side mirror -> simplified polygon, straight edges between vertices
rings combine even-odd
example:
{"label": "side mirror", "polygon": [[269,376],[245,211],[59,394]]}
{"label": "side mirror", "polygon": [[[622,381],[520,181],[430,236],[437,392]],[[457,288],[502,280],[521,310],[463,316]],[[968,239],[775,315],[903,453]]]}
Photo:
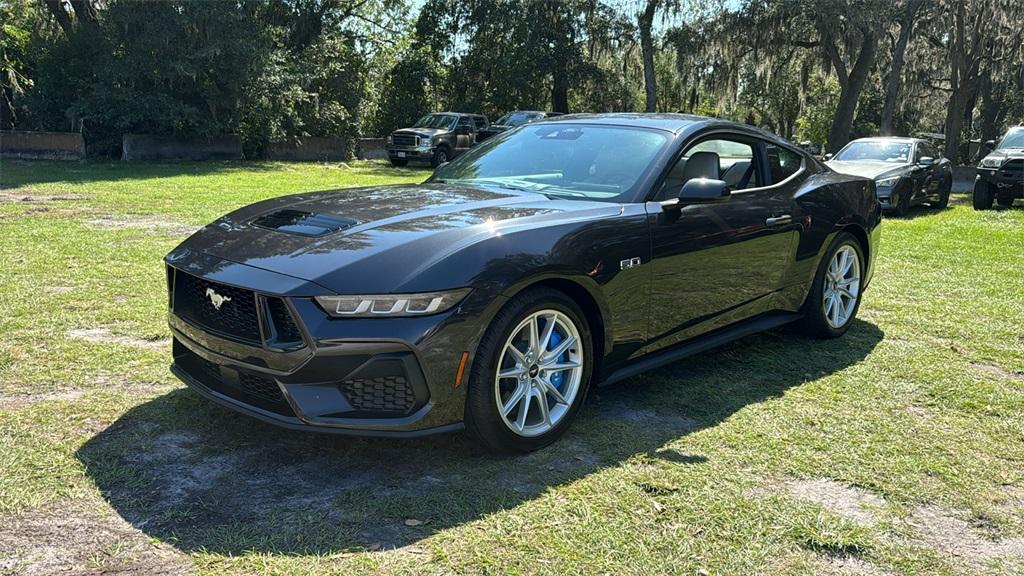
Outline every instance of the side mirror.
{"label": "side mirror", "polygon": [[935,161],[933,157],[924,156],[918,160],[917,164],[921,166],[929,166],[934,165]]}
{"label": "side mirror", "polygon": [[984,145],[990,148],[994,148],[996,144],[997,143],[993,140],[987,140]]}
{"label": "side mirror", "polygon": [[834,155],[831,153],[825,153],[823,157],[825,161],[827,161],[831,159]]}
{"label": "side mirror", "polygon": [[685,182],[680,191],[678,198],[680,203],[693,202],[709,202],[722,200],[728,198],[731,193],[729,185],[725,182],[721,180],[701,178],[694,178]]}

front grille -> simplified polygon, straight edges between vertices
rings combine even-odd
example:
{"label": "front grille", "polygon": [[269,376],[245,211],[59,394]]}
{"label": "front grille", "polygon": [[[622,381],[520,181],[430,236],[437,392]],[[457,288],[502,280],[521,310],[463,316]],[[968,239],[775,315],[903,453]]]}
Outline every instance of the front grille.
{"label": "front grille", "polygon": [[1000,169],[1000,173],[1002,177],[1009,180],[1020,181],[1024,182],[1024,159],[1014,159],[1005,163]]}
{"label": "front grille", "polygon": [[382,377],[348,379],[341,382],[341,389],[351,405],[356,410],[362,412],[401,414],[409,412],[415,404],[415,394],[406,377],[402,376],[380,376]]}
{"label": "front grille", "polygon": [[209,389],[244,403],[286,416],[295,416],[275,379],[261,374],[232,368],[214,363],[196,354],[175,339],[173,346],[173,353],[176,365]]}
{"label": "front grille", "polygon": [[411,134],[396,133],[392,135],[392,142],[394,146],[413,147],[418,145],[419,138],[415,135]]}
{"label": "front grille", "polygon": [[[226,338],[258,346],[262,344],[256,305],[256,296],[252,291],[205,280],[178,270],[175,274],[173,312],[184,320],[209,332]],[[215,306],[215,301],[221,301],[219,309]]]}

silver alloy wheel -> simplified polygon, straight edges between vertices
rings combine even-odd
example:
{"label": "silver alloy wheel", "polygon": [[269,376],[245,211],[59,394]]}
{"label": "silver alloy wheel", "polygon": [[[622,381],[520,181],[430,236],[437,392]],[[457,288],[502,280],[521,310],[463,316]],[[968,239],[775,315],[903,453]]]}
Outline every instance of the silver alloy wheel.
{"label": "silver alloy wheel", "polygon": [[583,349],[580,334],[573,321],[564,313],[549,308],[531,314],[514,329],[502,349],[494,382],[496,407],[505,425],[517,435],[528,437],[541,435],[551,430],[566,416],[579,391],[583,373]]}
{"label": "silver alloy wheel", "polygon": [[852,317],[860,290],[860,282],[861,268],[858,255],[854,247],[848,244],[844,244],[835,253],[825,274],[822,305],[826,320],[833,329],[839,329],[846,325]]}

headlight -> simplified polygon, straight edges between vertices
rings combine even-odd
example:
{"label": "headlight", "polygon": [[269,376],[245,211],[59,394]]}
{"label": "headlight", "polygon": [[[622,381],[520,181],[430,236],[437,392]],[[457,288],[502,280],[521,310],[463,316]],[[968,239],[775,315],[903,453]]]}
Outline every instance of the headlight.
{"label": "headlight", "polygon": [[997,157],[984,157],[981,162],[981,167],[990,168],[997,168],[1002,164],[1003,158]]}
{"label": "headlight", "polygon": [[876,181],[876,187],[894,187],[901,177],[897,176],[895,177],[886,178]]}
{"label": "headlight", "polygon": [[318,296],[314,298],[322,308],[332,316],[342,318],[399,317],[421,316],[443,312],[450,309],[463,300],[470,291],[469,287],[447,291],[411,294]]}
{"label": "headlight", "polygon": [[393,139],[392,135],[389,134],[386,138],[386,143],[387,145],[391,145],[393,143]]}

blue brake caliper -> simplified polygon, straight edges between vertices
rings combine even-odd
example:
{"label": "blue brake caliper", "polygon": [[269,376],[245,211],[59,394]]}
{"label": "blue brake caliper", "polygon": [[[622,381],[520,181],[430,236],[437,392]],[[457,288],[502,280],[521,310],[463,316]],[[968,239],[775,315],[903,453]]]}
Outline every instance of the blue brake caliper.
{"label": "blue brake caliper", "polygon": [[[555,349],[563,339],[563,336],[556,331],[552,331],[549,341],[548,351]],[[550,379],[552,385],[559,389],[564,379],[564,371],[560,371],[553,374]],[[568,351],[566,351],[558,358],[558,362],[562,362],[566,360],[568,355]]]}

